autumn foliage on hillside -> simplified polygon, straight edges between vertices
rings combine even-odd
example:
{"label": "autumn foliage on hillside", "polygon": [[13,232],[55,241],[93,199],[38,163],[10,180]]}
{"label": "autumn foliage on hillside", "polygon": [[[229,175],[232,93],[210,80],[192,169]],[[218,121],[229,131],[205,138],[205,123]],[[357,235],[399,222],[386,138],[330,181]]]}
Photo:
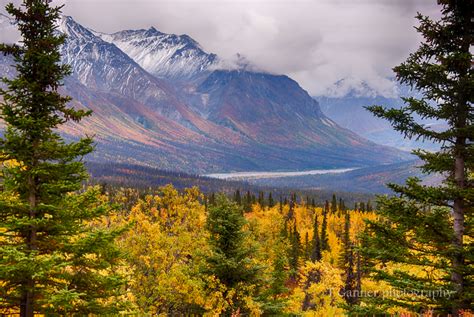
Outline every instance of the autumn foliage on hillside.
{"label": "autumn foliage on hillside", "polygon": [[[243,202],[221,195],[205,196],[196,188],[179,191],[170,185],[158,189],[146,196],[140,195],[136,190],[124,188],[103,190],[101,196],[117,207],[115,213],[92,225],[112,228],[130,228],[115,242],[125,256],[120,270],[129,280],[122,290],[124,303],[128,304],[127,313],[138,315],[243,315],[287,315],[334,316],[371,310],[373,297],[401,297],[414,295],[395,292],[386,285],[371,278],[369,267],[384,264],[365,260],[359,251],[361,244],[360,235],[364,230],[366,221],[377,219],[373,211],[347,210],[343,201],[335,198],[323,206],[316,206],[310,201],[298,197],[268,205],[268,200],[253,203],[248,211],[244,211]],[[387,313],[401,313],[410,315],[410,311],[402,307],[387,309]],[[431,308],[427,305],[422,312],[428,314]],[[396,267],[386,266],[387,271]],[[412,271],[420,268],[405,268]]]}

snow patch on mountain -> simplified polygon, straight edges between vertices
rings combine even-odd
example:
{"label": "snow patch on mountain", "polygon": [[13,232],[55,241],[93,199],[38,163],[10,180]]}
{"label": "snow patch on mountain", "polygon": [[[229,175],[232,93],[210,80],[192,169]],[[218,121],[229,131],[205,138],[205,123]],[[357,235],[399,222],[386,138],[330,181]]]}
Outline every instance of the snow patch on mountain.
{"label": "snow patch on mountain", "polygon": [[95,33],[105,41],[112,43],[119,48],[148,72],[158,77],[177,79],[188,79],[202,72],[207,70],[213,65],[218,63],[218,59],[216,55],[205,52],[199,44],[187,35],[164,34],[153,27],[146,29],[121,31],[113,34]]}
{"label": "snow patch on mountain", "polygon": [[373,81],[368,81],[353,77],[347,77],[337,81],[323,93],[322,92],[321,96],[333,98],[338,98],[346,96],[359,97],[368,97],[373,98],[380,96],[387,98],[398,98],[400,95],[400,89],[395,81],[388,79]]}

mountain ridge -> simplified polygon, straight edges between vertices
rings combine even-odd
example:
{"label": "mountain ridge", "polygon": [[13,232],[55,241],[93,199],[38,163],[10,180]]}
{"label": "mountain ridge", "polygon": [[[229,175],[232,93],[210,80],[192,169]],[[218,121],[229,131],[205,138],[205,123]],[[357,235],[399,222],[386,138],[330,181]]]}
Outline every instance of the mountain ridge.
{"label": "mountain ridge", "polygon": [[[62,49],[63,61],[73,67],[73,76],[67,79],[64,91],[75,99],[74,106],[88,108],[94,110],[94,116],[80,124],[70,124],[62,132],[75,138],[84,132],[96,133],[97,151],[90,159],[98,161],[113,160],[162,168],[198,172],[211,172],[257,170],[284,170],[368,166],[400,161],[408,157],[404,153],[372,143],[337,125],[322,113],[317,102],[293,80],[286,76],[250,71],[243,69],[223,70],[206,63],[217,60],[217,56],[203,52],[206,67],[194,67],[191,73],[188,68],[178,76],[160,76],[151,74],[115,44],[104,40],[105,35],[86,28],[69,17],[63,17],[59,28],[69,36]],[[158,47],[164,34],[155,29],[122,31],[145,37],[146,44],[137,48],[135,53],[146,55],[147,49]],[[177,53],[185,40],[196,51],[199,47],[195,41],[186,36],[167,37],[180,43],[172,51]],[[192,55],[186,54],[173,55],[176,66]],[[131,43],[143,43],[135,37]]]}

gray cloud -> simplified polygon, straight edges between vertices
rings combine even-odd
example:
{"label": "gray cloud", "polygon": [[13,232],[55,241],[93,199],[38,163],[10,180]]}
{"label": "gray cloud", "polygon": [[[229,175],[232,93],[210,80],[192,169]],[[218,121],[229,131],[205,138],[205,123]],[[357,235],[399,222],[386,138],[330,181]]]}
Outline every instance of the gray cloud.
{"label": "gray cloud", "polygon": [[[64,13],[72,16],[80,23],[99,31],[112,32],[126,29],[155,27],[164,32],[191,35],[208,51],[216,53],[225,59],[232,59],[236,53],[242,54],[259,68],[275,73],[287,74],[296,80],[313,95],[326,94],[333,90],[333,84],[344,77],[358,86],[362,80],[379,93],[389,95],[393,93],[393,83],[386,79],[393,76],[391,68],[402,61],[417,47],[420,40],[414,28],[416,11],[420,11],[429,15],[440,15],[435,0],[150,0],[55,0],[54,3],[65,3]],[[8,1],[0,0],[2,5]]]}

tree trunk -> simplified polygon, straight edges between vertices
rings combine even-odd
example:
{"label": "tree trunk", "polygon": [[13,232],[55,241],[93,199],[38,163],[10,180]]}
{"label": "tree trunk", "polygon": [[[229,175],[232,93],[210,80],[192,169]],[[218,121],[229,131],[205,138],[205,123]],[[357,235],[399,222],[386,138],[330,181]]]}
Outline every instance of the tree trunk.
{"label": "tree trunk", "polygon": [[[453,269],[451,276],[451,280],[453,284],[456,298],[453,302],[453,309],[452,313],[455,317],[459,316],[460,311],[463,307],[462,302],[462,298],[458,298],[463,295],[464,287],[464,282],[463,269],[464,265],[463,248],[463,238],[465,226],[464,225],[464,201],[462,197],[454,199],[453,214],[454,223],[453,227],[454,231],[454,235],[453,244],[454,250],[452,263]],[[465,189],[465,169],[464,158],[461,152],[456,155],[455,160],[454,180],[458,189]],[[463,142],[465,145],[465,140],[459,140],[462,149]]]}
{"label": "tree trunk", "polygon": [[[453,244],[454,248],[451,279],[454,288],[456,298],[453,302],[452,313],[454,317],[460,316],[460,311],[465,308],[469,309],[469,303],[466,305],[464,297],[464,286],[465,282],[464,277],[464,243],[463,239],[465,228],[464,212],[465,206],[464,195],[459,195],[454,199],[453,210],[453,229],[454,233]],[[467,184],[466,180],[465,167],[467,135],[461,130],[456,139],[454,150],[454,181],[458,190],[465,190]],[[472,1],[457,1],[455,4],[456,9],[461,13],[459,18],[463,25],[462,30],[464,33],[462,37],[463,41],[461,51],[469,55],[472,38],[471,34],[472,28]],[[469,91],[464,91],[459,97],[458,120],[455,126],[458,129],[465,129],[468,124],[468,119],[471,107],[469,103]],[[472,65],[459,71],[459,77],[465,79],[468,75],[469,69]]]}
{"label": "tree trunk", "polygon": [[[31,276],[27,276],[25,283],[26,288],[22,295],[20,307],[20,317],[34,317],[34,290],[35,282]],[[36,181],[33,176],[29,176],[28,180],[29,190],[30,188],[29,197],[29,218],[32,219],[36,218],[36,207],[37,203],[36,186]],[[33,225],[31,225],[27,237],[27,248],[30,252],[37,249],[37,228]]]}

